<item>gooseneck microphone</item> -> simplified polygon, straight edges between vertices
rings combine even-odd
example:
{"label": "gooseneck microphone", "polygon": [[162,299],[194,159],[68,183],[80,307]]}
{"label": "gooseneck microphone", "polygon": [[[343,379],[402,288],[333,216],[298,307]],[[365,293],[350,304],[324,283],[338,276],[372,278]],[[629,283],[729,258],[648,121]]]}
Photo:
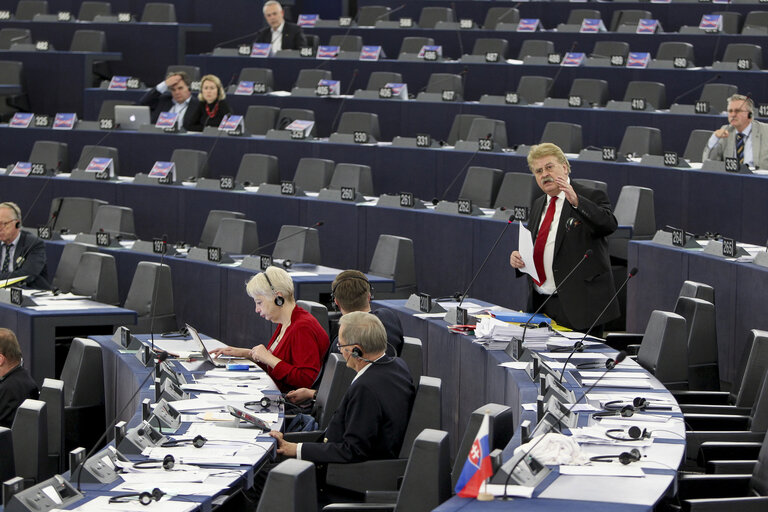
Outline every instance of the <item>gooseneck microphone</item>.
{"label": "gooseneck microphone", "polygon": [[343,108],[348,97],[359,73],[359,69],[355,68],[349,83],[343,97],[340,102],[339,106],[334,117],[330,127],[332,133],[336,127]]}
{"label": "gooseneck microphone", "polygon": [[302,229],[290,234],[283,237],[277,239],[272,242],[262,245],[258,247],[247,256],[253,256],[263,249],[274,245],[280,242],[303,233],[312,229],[316,227],[324,226],[324,221],[318,221],[310,226],[305,227]]}
{"label": "gooseneck microphone", "polygon": [[[154,342],[154,323],[155,317],[154,313],[156,309],[159,276],[154,279],[153,285],[152,302],[150,306],[150,324],[149,331],[150,329],[151,350],[154,354],[155,349]],[[163,249],[160,256],[160,268],[157,272],[162,272],[164,262],[164,258],[167,251],[168,236],[163,233],[162,240],[162,247]]]}
{"label": "gooseneck microphone", "polygon": [[235,38],[221,42],[215,44],[213,48],[219,48],[224,45],[239,41],[246,38],[255,36],[259,34],[263,29],[254,32],[239,36]]}
{"label": "gooseneck microphone", "polygon": [[581,351],[583,348],[583,344],[588,334],[595,326],[601,317],[627,284],[630,279],[636,275],[638,271],[637,267],[633,267],[629,272],[627,277],[608,302],[589,328],[585,332],[583,337],[573,345],[572,349],[562,368],[559,380],[562,383],[567,365],[570,360],[576,351]]}
{"label": "gooseneck microphone", "polygon": [[[446,188],[443,193],[439,199],[437,197],[433,198],[432,203],[433,205],[437,205],[440,201],[445,200],[448,193],[453,186],[457,181],[464,173],[480,151],[480,145],[478,141],[478,147],[472,154],[465,164],[455,176]],[[488,133],[483,139],[488,140],[492,138],[492,133]]]}
{"label": "gooseneck microphone", "polygon": [[374,18],[373,22],[374,26],[376,22],[383,18],[387,17],[392,14],[401,10],[406,7],[405,3],[394,9],[388,11]]}
{"label": "gooseneck microphone", "polygon": [[589,248],[579,261],[571,270],[556,288],[552,294],[548,296],[542,303],[526,321],[523,325],[523,332],[520,344],[524,343],[526,333],[528,326],[533,319],[543,308],[546,304],[560,289],[569,279],[580,265],[592,255],[593,251]]}
{"label": "gooseneck microphone", "polygon": [[506,224],[487,254],[484,260],[470,281],[467,287],[464,292],[460,295],[460,299],[457,308],[460,308],[470,289],[473,284],[488,261],[489,258],[501,240],[506,231],[513,222],[512,220],[508,220]]}
{"label": "gooseneck microphone", "polygon": [[721,74],[718,74],[713,77],[693,87],[679,95],[673,100],[671,104],[677,103],[681,98],[685,97],[691,93],[706,86],[708,84],[717,80],[721,79]]}
{"label": "gooseneck microphone", "polygon": [[[81,493],[81,483],[82,469],[86,461],[93,455],[96,450],[105,439],[109,431],[113,428],[119,418],[125,411],[142,389],[149,379],[156,372],[153,366],[131,397],[126,401],[123,407],[114,417],[112,421],[108,424],[107,428],[91,449],[85,456],[78,466],[71,471],[71,478],[77,471],[77,490]],[[160,352],[157,356],[157,364],[164,362],[168,357],[168,352]]]}
{"label": "gooseneck microphone", "polygon": [[[610,371],[627,357],[627,351],[620,351],[610,364],[606,363],[606,369],[594,383],[590,386],[587,389],[565,412],[561,412],[559,416],[554,424],[559,424],[561,420],[571,413],[576,405],[583,399],[596,387],[609,371]],[[530,454],[545,437],[545,435],[552,429],[552,424],[545,425],[546,430],[540,435],[536,441],[514,464],[510,469],[504,484],[504,490],[503,499],[507,500],[511,498],[507,495],[507,487],[515,469],[525,459],[527,459]]]}

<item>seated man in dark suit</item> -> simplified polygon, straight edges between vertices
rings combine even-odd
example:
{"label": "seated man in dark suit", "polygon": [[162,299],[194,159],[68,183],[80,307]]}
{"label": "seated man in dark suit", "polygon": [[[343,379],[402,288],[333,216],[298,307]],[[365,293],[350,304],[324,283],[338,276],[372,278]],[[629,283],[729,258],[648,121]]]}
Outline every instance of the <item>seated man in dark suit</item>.
{"label": "seated man in dark suit", "polygon": [[264,3],[263,10],[264,16],[268,26],[259,32],[255,42],[260,43],[267,43],[271,44],[271,49],[270,53],[273,54],[281,50],[295,50],[307,46],[307,42],[299,26],[284,20],[284,11],[280,3],[275,0],[270,0]]}
{"label": "seated man in dark suit", "polygon": [[17,339],[14,333],[8,329],[0,328],[0,427],[11,428],[17,408],[28,398],[35,399],[39,398],[39,390],[35,382],[31,377],[26,369],[21,366],[22,353]]}
{"label": "seated man in dark suit", "polygon": [[21,210],[14,202],[2,202],[0,206],[0,285],[3,285],[5,280],[23,276],[29,276],[25,283],[29,287],[46,289],[50,288],[47,271],[45,247],[44,242],[34,235],[21,230],[22,221]]}
{"label": "seated man in dark suit", "polygon": [[188,130],[193,120],[192,113],[197,110],[199,102],[198,98],[191,94],[190,87],[191,81],[189,76],[183,71],[169,73],[164,81],[148,91],[141,99],[138,104],[150,107],[152,124],[156,122],[160,113],[169,111],[180,114],[177,121],[179,127]]}
{"label": "seated man in dark suit", "polygon": [[[342,315],[358,311],[372,314],[379,318],[385,328],[387,339],[387,354],[391,356],[400,356],[404,342],[402,325],[396,313],[386,308],[380,308],[376,310],[371,310],[370,304],[373,289],[365,274],[357,270],[345,270],[338,274],[332,283],[331,290],[332,299]],[[300,404],[314,398],[317,392],[315,389],[299,388],[286,394],[286,398],[293,403]],[[338,337],[331,342],[330,351],[339,353]]]}
{"label": "seated man in dark suit", "polygon": [[403,360],[386,356],[386,333],[380,320],[373,315],[362,312],[354,312],[343,316],[340,321],[339,345],[347,366],[358,372],[334,414],[325,433],[323,442],[295,443],[285,441],[282,433],[274,431],[270,433],[278,442],[277,454],[320,463],[350,463],[376,459],[391,459],[397,457],[402,444],[415,395],[415,389],[408,369]]}

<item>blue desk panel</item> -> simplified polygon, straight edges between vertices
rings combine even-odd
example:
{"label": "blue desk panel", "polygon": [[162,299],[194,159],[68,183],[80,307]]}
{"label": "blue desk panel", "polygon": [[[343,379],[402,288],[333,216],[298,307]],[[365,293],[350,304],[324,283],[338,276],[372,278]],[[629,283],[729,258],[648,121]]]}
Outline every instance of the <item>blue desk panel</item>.
{"label": "blue desk panel", "polygon": [[735,372],[747,346],[748,333],[752,329],[768,329],[768,319],[765,314],[765,291],[768,286],[768,269],[752,263],[740,263],[727,260],[721,257],[703,254],[700,250],[686,250],[664,246],[650,242],[630,242],[629,247],[629,267],[636,266],[641,271],[629,282],[627,292],[627,331],[643,333],[652,310],[672,311],[683,281],[688,280],[706,283],[714,287],[719,357],[720,379],[731,384],[741,377]]}

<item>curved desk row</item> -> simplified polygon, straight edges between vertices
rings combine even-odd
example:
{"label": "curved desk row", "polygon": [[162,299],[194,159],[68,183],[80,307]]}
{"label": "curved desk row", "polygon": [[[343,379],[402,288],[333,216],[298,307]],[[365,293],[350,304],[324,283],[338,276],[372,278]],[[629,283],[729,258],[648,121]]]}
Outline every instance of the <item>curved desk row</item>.
{"label": "curved desk row", "polygon": [[[292,141],[192,134],[180,135],[128,132],[102,132],[90,130],[65,131],[33,128],[17,129],[0,127],[0,152],[7,163],[28,160],[34,141],[48,139],[67,143],[73,161],[85,145],[100,143],[118,148],[120,155],[120,175],[130,175],[149,171],[157,160],[169,160],[173,149],[184,148],[214,152],[209,164],[209,176],[216,178],[222,175],[234,176],[244,153],[265,153],[279,157],[282,179],[291,180],[301,157],[316,157],[371,166],[375,193],[398,194],[406,190],[423,199],[444,197],[455,201],[466,163],[517,172],[528,172],[525,159],[513,153],[474,153],[451,150],[344,144],[319,141]],[[768,225],[760,220],[768,216],[763,198],[768,194],[768,179],[758,175],[739,175],[679,168],[652,167],[636,164],[571,160],[573,176],[607,182],[609,197],[615,202],[623,185],[645,186],[654,190],[657,226],[678,226],[694,232],[719,232],[738,240],[762,244],[768,236]],[[88,195],[83,191],[94,187],[104,191],[105,199],[119,191],[142,190],[137,203],[110,200],[114,204],[133,207],[137,212],[137,226],[152,226],[165,229],[148,236],[167,234],[173,239],[196,240],[207,208],[198,209],[199,222],[191,235],[170,219],[177,214],[177,205],[169,195],[168,188],[143,187],[107,187],[89,182],[54,179],[59,195]],[[31,225],[46,223],[50,192],[46,190],[40,197],[41,204],[27,214]],[[312,210],[307,222],[311,224],[324,219],[323,212],[342,206],[318,201],[304,202]],[[19,196],[35,198],[37,192],[21,181],[12,187],[26,214],[32,200],[22,201]],[[172,189],[182,197],[194,202],[210,191],[190,190],[185,187]],[[232,194],[222,193],[218,208],[233,209]],[[245,204],[251,203],[249,194],[235,194]],[[341,267],[348,265],[330,262],[328,266]],[[310,205],[326,205],[315,211]],[[269,201],[279,202],[281,198],[271,197]]]}
{"label": "curved desk row", "polygon": [[[637,445],[643,456],[640,464],[646,476],[642,478],[561,475],[544,481],[535,491],[533,499],[517,498],[511,503],[497,499],[489,503],[454,497],[436,510],[442,511],[465,510],[499,510],[513,507],[517,510],[544,510],[567,504],[569,510],[652,510],[655,504],[668,493],[673,492],[676,469],[683,459],[685,447],[683,422],[676,403],[664,386],[651,376],[647,384],[637,388],[618,388],[605,381],[587,396],[613,394],[631,402],[635,396],[673,402],[672,410],[653,414],[651,419],[660,421],[647,429],[657,431],[650,446]],[[460,444],[470,413],[490,402],[508,405],[512,409],[516,425],[527,419],[536,424],[536,398],[540,393],[538,382],[534,383],[526,370],[507,368],[499,365],[513,361],[502,349],[495,349],[472,341],[475,337],[451,332],[443,318],[419,318],[400,301],[374,301],[375,307],[387,307],[398,313],[406,335],[420,337],[423,345],[425,374],[442,378],[442,399],[443,429],[448,431],[453,449]],[[618,454],[633,447],[631,442],[620,446],[584,446],[584,451],[590,455]],[[620,375],[648,375],[634,362],[626,361],[613,370]],[[580,398],[587,386],[580,386],[575,374],[569,370],[564,383]],[[504,450],[503,459],[507,460],[521,441],[518,431]],[[609,356],[616,352],[599,345],[583,353],[588,356],[592,350],[607,351]],[[586,426],[590,415],[584,412],[579,415],[579,426]],[[552,370],[561,371],[562,358],[559,363],[550,363]],[[665,423],[661,422],[667,415],[675,418]],[[609,428],[622,428],[618,423]],[[615,461],[615,467],[624,467]]]}
{"label": "curved desk row", "polygon": [[[417,134],[430,134],[434,142],[445,143],[456,114],[473,114],[504,121],[507,146],[514,147],[520,144],[532,145],[540,142],[547,123],[554,121],[579,124],[582,128],[582,147],[595,146],[610,146],[619,148],[626,129],[630,126],[645,126],[660,129],[664,150],[677,152],[683,158],[691,131],[717,129],[725,122],[725,117],[719,113],[701,114],[682,114],[665,111],[625,111],[602,108],[572,108],[535,105],[481,104],[477,102],[433,102],[348,98],[344,99],[297,96],[262,95],[246,96],[228,95],[227,102],[236,114],[245,115],[251,105],[263,105],[284,108],[296,108],[312,110],[315,115],[315,129],[318,137],[327,137],[337,130],[340,117],[344,112],[364,112],[377,114],[381,134],[380,141],[391,141],[397,136],[415,138]],[[107,100],[139,101],[144,91],[121,92],[102,89],[88,89],[85,93],[85,119],[97,119],[103,102]],[[562,81],[562,94],[550,93],[562,101],[567,98],[570,81]],[[366,88],[367,77],[359,76],[351,88],[356,90]],[[692,109],[696,94],[680,100]],[[624,96],[623,88],[613,96],[620,99]],[[419,90],[409,84],[409,91],[413,93]],[[342,92],[346,92],[347,84],[342,81]],[[497,95],[504,97],[504,90]],[[695,158],[700,161],[701,153]],[[514,89],[516,82],[509,89]]]}
{"label": "curved desk row", "polygon": [[768,329],[768,319],[765,314],[768,283],[768,268],[753,263],[739,262],[719,256],[705,254],[699,249],[685,249],[665,246],[649,242],[630,242],[628,249],[629,267],[636,266],[642,270],[630,281],[627,288],[627,332],[643,332],[652,310],[673,311],[682,283],[686,280],[707,283],[715,289],[715,305],[720,376],[720,381],[735,382],[740,377],[735,373],[747,347],[748,334],[751,329]]}
{"label": "curved desk row", "polygon": [[[521,18],[539,18],[546,27],[554,27],[560,23],[565,23],[571,10],[583,8],[600,11],[604,23],[609,29],[612,13],[618,10],[637,9],[650,11],[654,19],[661,20],[665,30],[677,30],[684,25],[697,25],[702,15],[725,10],[739,13],[744,16],[751,11],[761,9],[759,1],[755,0],[750,3],[732,3],[725,9],[713,3],[672,0],[668,3],[642,2],[633,1],[625,2],[589,2],[584,5],[574,6],[567,3],[540,1],[526,2],[512,5],[506,0],[494,0],[479,2],[475,0],[417,0],[407,2],[404,8],[391,15],[391,19],[395,20],[401,17],[410,17],[417,21],[423,8],[437,6],[453,8],[457,19],[470,18],[481,25],[489,8],[497,7],[508,8],[513,6],[518,9]],[[379,5],[389,6],[393,10],[404,4],[397,0],[358,0],[358,6]]]}
{"label": "curved desk row", "polygon": [[[140,388],[139,387],[150,372],[154,372],[153,368],[147,369],[131,351],[127,351],[112,341],[110,336],[99,336],[92,338],[101,345],[104,371],[107,422],[118,421],[126,421],[128,430],[142,423],[142,400],[148,399],[155,404],[154,384],[151,379]],[[237,469],[237,473],[232,473],[229,488],[212,495],[183,495],[175,499],[199,504],[195,510],[209,511],[225,501],[220,495],[228,494],[230,498],[238,491],[250,488],[253,482],[253,476],[265,462],[274,458],[274,449],[266,449],[259,461],[247,466],[223,467],[222,472],[226,473],[231,469]],[[83,484],[82,488],[86,498],[101,496],[113,496],[120,493],[114,490],[121,480],[108,484]],[[191,381],[205,372],[197,370],[191,371],[177,361],[171,361],[172,368]],[[182,412],[183,423],[178,431],[182,436],[192,424],[185,417],[188,413]],[[277,393],[271,380],[263,390],[264,394]],[[270,436],[259,437],[259,441],[274,447],[274,441]],[[163,490],[164,482],[160,474],[157,482],[147,487],[157,487]],[[283,416],[280,408],[278,423],[273,427],[280,430]],[[140,455],[128,455],[131,460],[142,460],[147,458]],[[260,379],[270,380],[263,371],[258,370]],[[83,505],[82,500],[72,506]],[[126,411],[121,415],[115,416],[121,410]],[[196,484],[188,484],[192,489]],[[166,429],[163,434],[169,435]],[[146,336],[140,338],[146,341]]]}

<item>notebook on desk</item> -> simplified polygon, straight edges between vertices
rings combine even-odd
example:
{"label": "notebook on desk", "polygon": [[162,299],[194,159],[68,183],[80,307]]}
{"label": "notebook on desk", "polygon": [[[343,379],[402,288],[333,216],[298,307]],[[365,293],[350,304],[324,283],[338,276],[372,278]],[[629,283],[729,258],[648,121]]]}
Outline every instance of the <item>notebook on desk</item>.
{"label": "notebook on desk", "polygon": [[215,367],[224,368],[229,364],[244,364],[256,368],[257,364],[249,359],[232,357],[223,355],[216,358],[212,357],[202,341],[197,330],[188,324],[185,324],[188,331],[193,340],[197,342],[199,346],[204,359],[212,363]]}

